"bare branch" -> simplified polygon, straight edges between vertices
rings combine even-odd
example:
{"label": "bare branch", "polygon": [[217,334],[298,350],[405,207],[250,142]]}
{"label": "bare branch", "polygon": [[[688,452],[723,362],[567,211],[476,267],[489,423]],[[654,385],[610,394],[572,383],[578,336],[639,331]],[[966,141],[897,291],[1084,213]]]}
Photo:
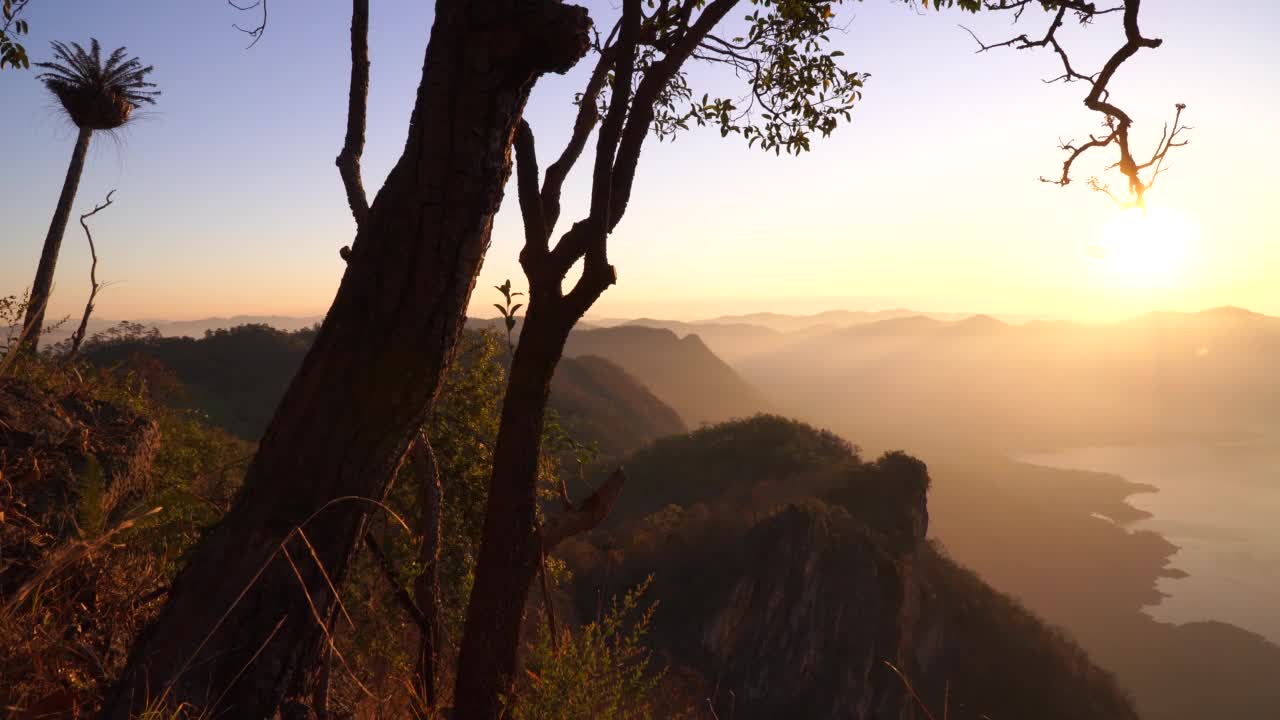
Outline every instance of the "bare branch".
{"label": "bare branch", "polygon": [[336,161],[344,186],[350,208],[358,228],[363,225],[368,216],[369,208],[366,192],[362,182],[360,162],[365,144],[370,65],[368,47],[368,27],[369,19],[368,0],[353,0],[351,31],[351,65],[346,134],[344,144]]}
{"label": "bare branch", "polygon": [[608,231],[612,230],[622,218],[629,200],[641,149],[652,125],[657,98],[689,57],[694,53],[704,40],[736,4],[738,0],[712,0],[702,11],[663,59],[649,68],[637,88],[632,110],[618,147],[612,178]]}
{"label": "bare branch", "polygon": [[[667,36],[673,41],[662,59],[650,64],[632,93],[639,9],[633,11],[634,26],[628,27],[625,4],[623,26],[619,39],[609,111],[599,133],[592,185],[591,209],[588,217],[575,224],[552,249],[552,265],[562,278],[577,259],[585,259],[582,276],[564,299],[568,317],[579,318],[616,279],[615,271],[607,260],[607,238],[625,213],[642,145],[652,126],[656,102],[683,65],[715,27],[736,4],[738,0],[712,0],[687,27]],[[687,19],[696,1],[685,0],[681,11]]]}
{"label": "bare branch", "polygon": [[416,602],[423,620],[419,625],[418,659],[416,665],[418,680],[428,707],[435,708],[437,701],[436,673],[441,647],[439,565],[442,531],[441,523],[443,498],[439,466],[427,433],[420,430],[408,455],[419,487],[418,499],[421,515],[419,561],[421,571],[416,579],[414,590]]}
{"label": "bare branch", "polygon": [[398,602],[406,612],[421,629],[427,627],[428,620],[408,592],[394,565],[386,555],[371,532],[365,532],[364,541],[366,546],[374,557]]}
{"label": "bare branch", "polygon": [[514,141],[517,169],[517,189],[525,234],[525,244],[520,254],[520,260],[532,283],[542,281],[541,273],[535,271],[547,254],[549,238],[544,217],[543,205],[538,185],[539,175],[534,135],[527,122],[522,118],[517,128]]}
{"label": "bare branch", "polygon": [[618,467],[599,488],[590,495],[577,507],[554,516],[547,521],[543,527],[541,533],[544,552],[548,553],[567,538],[592,530],[607,518],[614,506],[626,481],[625,471]]}
{"label": "bare branch", "polygon": [[258,0],[250,4],[244,5],[240,5],[232,0],[227,0],[229,5],[239,11],[245,12],[261,7],[261,19],[259,24],[252,29],[244,28],[237,24],[233,23],[233,28],[250,36],[252,39],[247,48],[252,48],[260,40],[266,29],[268,18],[268,13],[267,0]]}
{"label": "bare branch", "polygon": [[[982,52],[997,48],[1030,49],[1048,47],[1058,54],[1064,73],[1045,82],[1086,81],[1091,89],[1083,101],[1088,108],[1103,115],[1109,132],[1101,137],[1091,137],[1089,142],[1078,145],[1065,143],[1060,147],[1068,153],[1060,176],[1055,179],[1041,177],[1042,181],[1064,186],[1070,184],[1073,166],[1077,159],[1091,149],[1117,146],[1120,159],[1113,165],[1126,177],[1133,204],[1142,206],[1145,193],[1163,170],[1163,160],[1171,148],[1184,146],[1186,141],[1174,142],[1177,135],[1191,128],[1179,124],[1184,104],[1178,104],[1172,128],[1166,127],[1150,161],[1141,164],[1136,161],[1130,145],[1129,132],[1134,120],[1110,99],[1109,84],[1122,65],[1140,50],[1161,47],[1163,40],[1143,37],[1139,24],[1141,0],[1123,0],[1121,5],[1100,9],[1094,3],[1077,0],[1060,0],[1052,5],[1054,16],[1046,32],[1040,39],[1034,40],[1023,34],[1000,43],[986,44],[967,28]],[[1125,41],[1108,59],[1096,74],[1086,76],[1073,67],[1068,53],[1058,40],[1057,34],[1068,11],[1073,12],[1082,24],[1087,24],[1100,15],[1122,12]],[[995,0],[984,4],[988,10],[1013,10],[1016,22],[1028,5],[1041,4],[1035,0]],[[1106,185],[1095,180],[1090,181],[1090,186],[1115,198]],[[1155,168],[1148,178],[1143,178],[1143,170]]]}
{"label": "bare branch", "polygon": [[[601,125],[598,137],[590,205],[590,216],[596,226],[603,229],[609,225],[610,196],[615,155],[624,128],[632,95],[632,86],[641,20],[641,0],[624,0],[622,23],[618,44],[618,55],[614,64],[609,110]],[[586,253],[588,261],[601,262],[605,260],[604,233],[600,233],[600,239],[589,246]]]}
{"label": "bare branch", "polygon": [[73,358],[78,352],[87,332],[87,325],[94,308],[94,304],[97,294],[103,286],[96,281],[96,269],[98,262],[95,244],[89,227],[86,220],[110,206],[113,202],[112,196],[116,190],[112,189],[108,193],[104,202],[94,207],[91,211],[80,216],[79,221],[85,233],[90,248],[92,261],[90,271],[91,290],[79,325],[71,338],[71,346],[67,358]]}
{"label": "bare branch", "polygon": [[597,99],[606,81],[617,51],[615,45],[608,45],[602,50],[598,61],[579,100],[579,107],[570,139],[560,157],[547,169],[541,193],[545,227],[548,238],[553,231],[560,213],[560,201],[563,183],[582,152],[588,139],[598,120]]}

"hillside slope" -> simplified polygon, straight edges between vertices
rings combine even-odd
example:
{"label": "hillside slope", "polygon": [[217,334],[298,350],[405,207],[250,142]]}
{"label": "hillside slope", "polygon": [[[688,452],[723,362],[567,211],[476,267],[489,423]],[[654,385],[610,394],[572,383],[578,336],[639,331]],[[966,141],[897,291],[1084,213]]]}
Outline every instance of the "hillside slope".
{"label": "hillside slope", "polygon": [[717,356],[695,334],[681,338],[669,330],[637,326],[622,326],[572,332],[565,350],[565,356],[595,355],[608,359],[633,375],[674,408],[691,428],[768,410],[765,399],[731,367]]}
{"label": "hillside slope", "polygon": [[551,403],[565,428],[576,438],[588,438],[598,443],[598,449],[606,457],[619,457],[659,438],[688,432],[685,424],[677,412],[624,370],[606,359],[593,356],[583,356],[576,358],[563,358],[557,367],[551,388]]}
{"label": "hillside slope", "polygon": [[778,417],[758,416],[659,441],[627,460],[630,484],[612,525],[588,538],[573,541],[564,553],[575,574],[579,606],[589,613],[600,593],[617,592],[652,575],[658,608],[652,624],[653,643],[685,671],[702,677],[719,713],[749,720],[783,717],[917,720],[927,716],[885,660],[901,670],[934,716],[973,720],[986,716],[1051,720],[1129,719],[1138,717],[1113,678],[1093,664],[1078,646],[926,543],[928,474],[924,464],[900,452],[866,463],[852,446],[832,434]]}
{"label": "hillside slope", "polygon": [[[262,325],[247,325],[226,330],[212,330],[199,339],[184,337],[149,337],[120,340],[89,346],[85,355],[100,366],[121,364],[143,375],[166,402],[205,413],[212,423],[246,439],[255,440],[262,434],[314,337],[314,329],[283,331]],[[597,443],[606,456],[617,456],[636,449],[658,437],[685,432],[686,428],[679,415],[626,371],[601,357],[563,359],[553,380],[550,404],[580,442]]]}

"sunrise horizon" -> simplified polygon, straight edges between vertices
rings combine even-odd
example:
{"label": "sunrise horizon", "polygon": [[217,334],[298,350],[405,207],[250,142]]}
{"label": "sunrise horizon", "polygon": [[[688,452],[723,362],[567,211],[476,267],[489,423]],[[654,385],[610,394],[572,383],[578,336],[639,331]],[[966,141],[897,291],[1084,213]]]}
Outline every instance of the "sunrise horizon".
{"label": "sunrise horizon", "polygon": [[0,0],[0,713],[17,718],[363,720],[1196,720],[1277,717],[1280,701],[1280,214],[1274,211],[1280,113],[1280,1],[1162,0]]}

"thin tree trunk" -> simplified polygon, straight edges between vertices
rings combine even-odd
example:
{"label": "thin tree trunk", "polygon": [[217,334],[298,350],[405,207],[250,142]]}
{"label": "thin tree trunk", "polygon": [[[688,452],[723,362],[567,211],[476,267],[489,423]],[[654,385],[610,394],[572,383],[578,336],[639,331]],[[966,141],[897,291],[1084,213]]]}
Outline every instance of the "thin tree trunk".
{"label": "thin tree trunk", "polygon": [[[173,584],[168,604],[135,644],[124,672],[105,702],[102,717],[121,720],[161,697],[168,706],[186,702],[215,716],[262,718],[273,715],[295,674],[310,666],[327,640],[322,627],[337,606],[329,582],[340,588],[372,503],[351,497],[381,500],[437,393],[443,371],[451,361],[511,165],[510,140],[534,80],[545,71],[564,71],[586,52],[589,22],[583,9],[549,0],[496,0],[484,3],[439,0],[405,150],[358,231],[338,293],[314,343],[264,435],[232,511],[202,538]],[[303,525],[326,575],[299,542],[295,529]],[[286,546],[298,569],[282,561],[281,545]]]}
{"label": "thin tree trunk", "polygon": [[426,705],[424,717],[437,706],[438,696],[436,679],[441,643],[439,572],[439,558],[442,541],[442,508],[443,496],[439,468],[432,447],[424,431],[419,437],[412,451],[414,473],[420,485],[419,502],[422,513],[420,563],[423,569],[415,584],[415,599],[421,615],[417,671],[422,698]]}
{"label": "thin tree trunk", "polygon": [[562,313],[558,303],[546,308],[536,297],[531,299],[513,361],[495,448],[493,475],[488,495],[485,524],[459,658],[454,703],[456,718],[468,720],[496,720],[502,713],[501,698],[513,682],[523,613],[529,590],[540,559],[540,541],[536,525],[536,475],[550,382],[573,322]]}
{"label": "thin tree trunk", "polygon": [[81,128],[79,132],[58,202],[43,247],[36,274],[32,285],[24,322],[24,347],[34,352],[38,347],[48,301],[52,286],[61,244],[77,192],[93,130]]}

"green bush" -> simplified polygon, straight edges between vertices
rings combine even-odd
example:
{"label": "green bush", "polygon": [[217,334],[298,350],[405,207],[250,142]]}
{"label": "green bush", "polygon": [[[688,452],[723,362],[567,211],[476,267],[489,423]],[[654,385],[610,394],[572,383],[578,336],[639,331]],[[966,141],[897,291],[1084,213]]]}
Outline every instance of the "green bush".
{"label": "green bush", "polygon": [[525,681],[513,697],[508,698],[509,709],[514,720],[646,720],[652,717],[651,695],[662,679],[663,672],[653,670],[651,652],[644,642],[657,603],[641,606],[641,600],[651,583],[647,580],[614,602],[602,618],[575,631],[562,629],[554,641],[545,625],[541,625],[525,665]]}

